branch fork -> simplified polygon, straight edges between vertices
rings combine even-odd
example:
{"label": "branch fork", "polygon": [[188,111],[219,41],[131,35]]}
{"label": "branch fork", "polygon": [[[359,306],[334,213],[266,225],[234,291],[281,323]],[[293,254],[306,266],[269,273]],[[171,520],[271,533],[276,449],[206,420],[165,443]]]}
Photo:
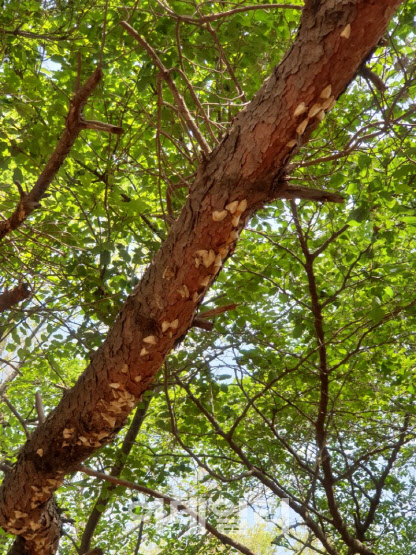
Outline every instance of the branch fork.
{"label": "branch fork", "polygon": [[15,182],[19,192],[20,200],[12,215],[7,219],[0,221],[0,241],[9,233],[20,226],[40,204],[40,201],[68,155],[82,129],[93,129],[118,134],[123,132],[122,128],[110,124],[84,119],[82,115],[83,107],[103,77],[102,71],[99,66],[75,94],[71,100],[65,128],[57,145],[37,181],[29,193],[24,192],[20,183]]}

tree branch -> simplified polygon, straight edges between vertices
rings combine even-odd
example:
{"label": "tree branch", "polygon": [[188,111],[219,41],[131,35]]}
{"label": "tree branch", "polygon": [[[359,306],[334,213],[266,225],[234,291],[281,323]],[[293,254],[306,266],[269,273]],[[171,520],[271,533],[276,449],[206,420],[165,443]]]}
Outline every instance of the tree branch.
{"label": "tree branch", "polygon": [[25,421],[9,400],[6,395],[2,395],[2,399],[5,403],[14,416],[15,416],[21,425],[27,438],[29,438],[30,437],[30,433],[28,429]]}
{"label": "tree branch", "polygon": [[86,120],[81,118],[80,123],[81,129],[92,129],[120,135],[124,133],[124,131],[122,127],[107,123],[93,120]]}
{"label": "tree branch", "polygon": [[341,203],[345,202],[345,198],[340,194],[335,192],[325,191],[317,189],[294,185],[287,185],[282,191],[278,193],[278,198],[283,199],[298,199],[311,200],[321,202],[328,202]]}
{"label": "tree branch", "polygon": [[326,425],[328,417],[329,391],[329,373],[322,307],[319,298],[314,267],[314,257],[308,247],[307,240],[301,226],[297,208],[295,202],[291,200],[290,205],[299,241],[305,260],[304,266],[307,276],[309,292],[319,359],[319,369],[320,389],[318,411],[315,422],[316,440],[319,451],[318,465],[323,469],[323,484],[330,513],[333,520],[333,525],[339,533],[347,546],[357,553],[365,555],[371,555],[373,551],[351,535],[342,516],[335,496],[334,485],[335,481],[332,469],[331,455],[327,445],[327,434]]}
{"label": "tree branch", "polygon": [[185,100],[177,88],[175,83],[170,74],[170,72],[164,65],[151,45],[138,33],[132,28],[128,22],[124,21],[120,22],[120,24],[146,51],[156,66],[160,71],[163,78],[169,87],[174,98],[179,111],[182,116],[187,123],[194,136],[205,155],[208,156],[211,150],[190,112],[185,102]]}
{"label": "tree branch", "polygon": [[231,310],[235,310],[239,305],[239,303],[230,303],[230,304],[219,306],[213,309],[207,310],[203,312],[198,314],[198,318],[205,319],[214,317],[225,312],[227,312]]}
{"label": "tree branch", "polygon": [[45,417],[43,403],[40,391],[36,391],[35,394],[35,400],[36,412],[37,410],[39,424],[41,424],[45,422]]}
{"label": "tree branch", "polygon": [[[289,494],[280,487],[263,471],[252,463],[242,449],[232,438],[229,432],[226,433],[211,413],[207,411],[206,407],[193,394],[189,387],[176,376],[176,380],[187,393],[188,397],[199,409],[211,424],[217,434],[223,438],[240,459],[253,476],[255,477],[281,499],[289,497]],[[320,526],[310,516],[308,508],[304,504],[290,496],[290,506],[295,511],[304,519],[306,525],[310,528],[325,547],[330,555],[340,555],[326,536]]]}
{"label": "tree branch", "polygon": [[10,290],[7,290],[0,294],[0,313],[8,310],[20,302],[29,298],[31,294],[31,292],[27,283],[23,283]]}
{"label": "tree branch", "polygon": [[76,39],[70,39],[71,31],[67,34],[54,36],[54,33],[49,34],[45,33],[41,34],[35,33],[28,31],[20,30],[19,28],[13,31],[7,30],[2,29],[1,31],[7,35],[16,36],[20,36],[26,38],[33,39],[38,41],[40,40],[55,41],[72,40]]}
{"label": "tree branch", "polygon": [[247,6],[241,6],[224,12],[202,16],[195,18],[184,15],[180,15],[174,12],[163,2],[159,0],[156,1],[168,12],[168,14],[172,17],[180,21],[196,24],[201,24],[216,21],[233,15],[239,13],[262,9],[264,10],[273,9],[284,9],[303,10],[302,6],[293,4],[281,4],[283,3],[275,4],[262,4]]}
{"label": "tree branch", "polygon": [[393,449],[385,467],[379,478],[376,482],[376,490],[374,495],[370,500],[370,507],[364,522],[362,523],[357,523],[357,535],[362,542],[366,533],[373,522],[376,514],[376,510],[379,505],[386,480],[396,460],[400,450],[406,442],[406,435],[408,431],[410,420],[410,415],[406,413],[403,425],[397,442]]}
{"label": "tree branch", "polygon": [[384,93],[387,89],[387,87],[383,80],[365,64],[364,64],[360,67],[359,74],[362,76],[373,84],[380,93]]}
{"label": "tree branch", "polygon": [[[151,398],[149,396],[144,403],[144,407],[137,408],[133,419],[124,439],[121,447],[116,456],[115,461],[111,469],[111,476],[116,478],[120,476],[138,434],[144,421]],[[99,494],[85,526],[80,545],[80,554],[82,555],[90,549],[91,540],[94,534],[96,528],[104,512],[103,508],[98,509],[98,506],[106,507],[112,498],[111,493],[116,487],[114,484],[105,490],[102,488]]]}
{"label": "tree branch", "polygon": [[78,470],[90,476],[105,480],[115,485],[120,485],[134,490],[163,501],[163,503],[178,510],[186,513],[194,519],[198,523],[205,527],[210,533],[224,544],[232,547],[245,555],[255,555],[250,549],[222,533],[204,519],[201,515],[184,504],[165,494],[143,486],[90,469],[80,464]]}
{"label": "tree branch", "polygon": [[[88,99],[101,80],[103,75],[101,68],[97,68],[80,89],[76,92],[71,101],[65,129],[55,149],[45,167],[31,191],[23,196],[17,206],[13,214],[7,219],[0,222],[0,240],[13,230],[20,226],[30,215],[34,210],[40,206],[40,202],[49,186],[68,155],[81,130],[87,128],[92,128],[97,129],[99,124],[101,130],[120,134],[120,128],[99,122],[89,122],[82,119],[82,111],[85,104]],[[94,124],[95,127],[88,126]]]}
{"label": "tree branch", "polygon": [[[303,12],[301,26],[295,42],[281,63],[270,75],[254,98],[236,118],[228,134],[200,166],[180,216],[172,225],[165,241],[139,283],[128,297],[102,345],[91,357],[90,363],[73,388],[66,392],[58,406],[48,416],[44,424],[37,427],[20,452],[15,467],[4,480],[0,489],[0,524],[6,531],[20,536],[28,550],[55,553],[59,540],[60,529],[51,500],[54,491],[62,484],[65,474],[74,471],[82,461],[111,440],[120,429],[144,392],[149,389],[164,360],[177,341],[187,333],[201,301],[218,274],[224,261],[233,253],[240,233],[256,210],[276,198],[284,187],[283,179],[293,152],[293,142],[301,138],[304,144],[321,121],[319,117],[298,118],[298,106],[327,107],[343,92],[367,54],[383,33],[401,0],[356,1],[341,4],[323,0],[317,13]],[[331,554],[336,554],[317,523],[309,517],[307,509],[299,505],[297,509]],[[265,484],[281,497],[287,496],[272,480],[257,469]],[[250,471],[253,466],[238,446],[234,445]],[[347,22],[350,27],[348,43],[341,33]],[[320,45],[312,58],[310,44]],[[371,553],[363,545],[358,553]]]}

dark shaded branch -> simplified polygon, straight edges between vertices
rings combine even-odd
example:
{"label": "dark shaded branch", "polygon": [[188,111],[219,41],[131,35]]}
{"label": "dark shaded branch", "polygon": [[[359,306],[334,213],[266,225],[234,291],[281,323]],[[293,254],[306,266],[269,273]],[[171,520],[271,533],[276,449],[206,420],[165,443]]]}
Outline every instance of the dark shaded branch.
{"label": "dark shaded branch", "polygon": [[214,324],[201,318],[195,317],[192,322],[192,326],[195,327],[202,329],[206,331],[210,331],[214,328]]}
{"label": "dark shaded branch", "polygon": [[93,120],[89,120],[81,119],[80,124],[82,129],[92,129],[120,135],[124,133],[124,131],[122,127],[107,123]]}
{"label": "dark shaded branch", "polygon": [[139,551],[142,540],[143,531],[144,525],[144,519],[143,516],[140,522],[137,540],[135,548],[134,555],[139,555]]}
{"label": "dark shaded branch", "polygon": [[0,294],[0,313],[8,310],[20,302],[29,298],[31,294],[31,292],[27,283],[23,283],[10,290],[7,290]]}
{"label": "dark shaded branch", "polygon": [[13,467],[5,462],[3,461],[4,462],[0,462],[0,471],[6,474],[7,473],[11,471]]}
{"label": "dark shaded branch", "polygon": [[[145,406],[137,408],[130,426],[127,432],[121,447],[116,456],[116,459],[111,469],[111,475],[118,478],[125,466],[128,457],[143,423],[148,407],[150,403],[151,397],[148,397],[146,401],[141,401]],[[112,485],[106,489],[102,488],[90,514],[81,539],[80,551],[81,555],[87,552],[90,548],[91,539],[100,520],[104,513],[104,509],[109,503],[116,485]]]}
{"label": "dark shaded branch", "polygon": [[15,416],[21,425],[24,431],[27,438],[31,437],[30,436],[30,433],[28,429],[25,421],[19,413],[12,404],[5,394],[2,398],[2,399],[5,403],[14,416]]}
{"label": "dark shaded branch", "polygon": [[355,552],[365,555],[371,555],[372,551],[351,535],[342,516],[335,496],[334,485],[335,481],[332,468],[331,455],[327,446],[327,435],[326,426],[328,418],[329,388],[329,374],[322,308],[319,298],[315,274],[313,266],[314,258],[308,247],[307,240],[301,226],[296,203],[291,199],[290,204],[298,238],[305,260],[305,269],[307,278],[316,338],[318,346],[320,389],[318,411],[315,424],[316,436],[316,442],[319,449],[319,456],[318,463],[324,472],[322,482],[325,492],[329,510],[335,527],[340,534],[346,545]]}
{"label": "dark shaded branch", "polygon": [[384,93],[387,89],[387,87],[383,80],[375,73],[371,70],[364,63],[360,68],[359,72],[358,73],[366,79],[370,81],[380,93]]}
{"label": "dark shaded branch", "polygon": [[304,187],[304,186],[287,185],[283,190],[278,193],[277,198],[286,199],[301,199],[317,201],[324,202],[328,202],[341,203],[345,202],[345,198],[340,194],[335,192],[325,191],[313,188]]}

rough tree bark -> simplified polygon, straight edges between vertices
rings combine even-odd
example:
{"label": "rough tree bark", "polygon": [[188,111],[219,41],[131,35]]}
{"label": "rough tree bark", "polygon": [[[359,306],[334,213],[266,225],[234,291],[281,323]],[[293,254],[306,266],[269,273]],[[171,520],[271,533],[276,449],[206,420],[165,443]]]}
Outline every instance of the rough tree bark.
{"label": "rough tree bark", "polygon": [[362,62],[381,37],[401,0],[310,0],[303,11],[300,29],[294,44],[251,102],[237,117],[229,133],[200,168],[181,214],[141,281],[127,299],[107,337],[72,390],[66,393],[58,406],[38,428],[22,449],[13,470],[6,476],[0,492],[0,524],[8,532],[19,536],[12,553],[51,554],[56,552],[60,535],[60,521],[51,495],[62,483],[64,476],[116,434],[178,339],[185,335],[191,325],[195,311],[225,260],[234,250],[240,232],[253,213],[266,203],[278,198],[287,198],[288,188],[286,177],[288,162],[299,147],[306,142],[312,132],[354,76]]}

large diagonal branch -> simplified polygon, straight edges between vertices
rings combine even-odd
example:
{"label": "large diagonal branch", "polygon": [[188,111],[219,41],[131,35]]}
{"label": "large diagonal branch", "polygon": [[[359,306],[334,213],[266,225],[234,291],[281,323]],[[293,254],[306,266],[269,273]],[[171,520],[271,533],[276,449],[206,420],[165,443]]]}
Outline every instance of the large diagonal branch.
{"label": "large diagonal branch", "polygon": [[220,270],[223,261],[233,252],[240,232],[254,211],[279,196],[287,183],[283,180],[287,165],[299,145],[304,144],[334,101],[345,89],[369,51],[381,37],[400,0],[323,0],[311,9],[304,9],[298,37],[280,65],[276,68],[250,103],[237,117],[230,132],[200,167],[180,217],[172,226],[165,241],[139,283],[128,297],[106,339],[93,356],[90,363],[73,388],[65,394],[58,406],[36,430],[22,449],[13,470],[6,476],[0,491],[0,524],[6,531],[24,538],[25,553],[48,555],[56,552],[60,531],[50,500],[66,474],[112,438],[123,425],[144,391],[148,389],[168,353],[186,333],[191,325],[196,309]]}
{"label": "large diagonal branch", "polygon": [[34,210],[40,206],[40,202],[52,181],[64,162],[82,129],[90,128],[118,134],[122,133],[122,128],[101,122],[84,120],[82,116],[82,111],[85,104],[88,99],[101,80],[103,75],[101,68],[97,68],[85,83],[75,94],[71,101],[68,115],[66,121],[66,125],[56,147],[32,189],[27,194],[23,193],[23,189],[18,185],[21,198],[16,208],[11,216],[4,220],[0,221],[0,240],[2,240],[7,234],[20,226],[31,214]]}

